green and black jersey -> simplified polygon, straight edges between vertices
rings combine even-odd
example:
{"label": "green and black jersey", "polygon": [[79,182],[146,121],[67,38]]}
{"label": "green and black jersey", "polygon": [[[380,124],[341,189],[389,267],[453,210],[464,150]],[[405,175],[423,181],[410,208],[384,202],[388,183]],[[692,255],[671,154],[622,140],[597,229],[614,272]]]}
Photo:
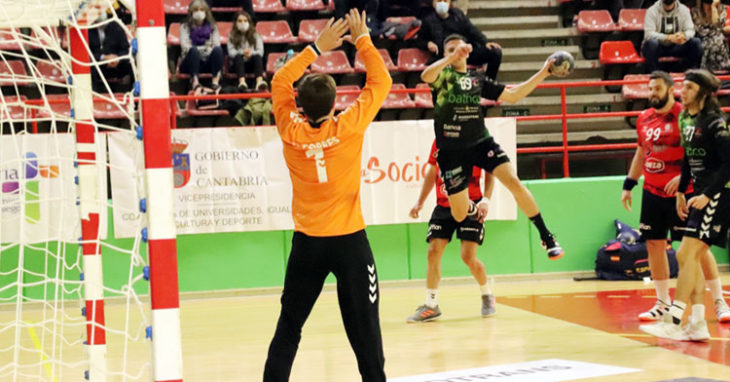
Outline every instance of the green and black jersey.
{"label": "green and black jersey", "polygon": [[442,149],[455,149],[466,148],[476,145],[489,137],[484,121],[484,114],[480,105],[481,97],[491,100],[497,100],[504,90],[505,86],[485,77],[484,73],[472,70],[462,74],[447,66],[431,85],[434,104],[434,124],[437,148]]}
{"label": "green and black jersey", "polygon": [[701,114],[693,117],[685,110],[679,116],[679,126],[681,130],[682,142],[685,152],[680,191],[685,192],[691,176],[694,183],[694,187],[697,194],[703,194],[711,198],[716,194],[730,187],[730,131],[723,116],[719,114],[710,113],[706,115]]}

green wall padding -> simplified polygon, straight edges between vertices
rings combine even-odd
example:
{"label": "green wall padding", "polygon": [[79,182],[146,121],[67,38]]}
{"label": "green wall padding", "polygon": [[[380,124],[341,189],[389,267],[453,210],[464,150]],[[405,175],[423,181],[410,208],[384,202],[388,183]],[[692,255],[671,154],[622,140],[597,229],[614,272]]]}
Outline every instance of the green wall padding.
{"label": "green wall padding", "polygon": [[[620,200],[623,177],[586,178],[527,181],[526,185],[536,198],[548,227],[553,231],[567,254],[560,260],[550,261],[541,247],[538,233],[529,220],[520,212],[516,221],[487,221],[484,245],[479,248],[478,256],[485,263],[488,274],[520,274],[593,270],[596,250],[614,235],[613,220],[618,218],[631,225],[638,226],[641,194],[640,187],[635,188],[633,212],[629,213],[623,209]],[[270,231],[195,235],[182,235],[178,237],[178,268],[181,292],[218,290],[263,287],[275,287],[283,285],[286,262],[291,248],[292,231]],[[376,261],[380,280],[425,279],[428,246],[425,240],[427,223],[369,226],[367,232]],[[117,290],[129,277],[129,256],[104,247],[103,253],[105,284]],[[17,294],[13,287],[7,288],[17,277],[17,273],[4,274],[17,268],[17,248],[3,251],[0,260],[0,299],[7,299]],[[470,272],[460,259],[460,243],[455,238],[442,257],[442,277],[469,276]],[[35,272],[44,271],[46,257],[43,252],[26,249],[25,267]],[[713,251],[719,264],[729,264],[728,250],[714,247]],[[24,295],[34,298],[42,298],[44,286],[25,287]],[[122,248],[130,248],[133,244],[132,240],[109,239],[109,243]],[[142,294],[147,292],[148,282],[135,283],[135,290]],[[76,258],[76,245],[68,245],[67,259]],[[78,280],[78,272],[68,271],[65,277],[70,280]],[[39,280],[34,276],[25,274],[25,283]],[[142,273],[141,266],[135,266],[132,278]],[[45,292],[53,296],[53,288],[46,287]],[[327,281],[332,284],[335,280],[331,274]],[[146,250],[143,246],[141,253],[146,257]]]}

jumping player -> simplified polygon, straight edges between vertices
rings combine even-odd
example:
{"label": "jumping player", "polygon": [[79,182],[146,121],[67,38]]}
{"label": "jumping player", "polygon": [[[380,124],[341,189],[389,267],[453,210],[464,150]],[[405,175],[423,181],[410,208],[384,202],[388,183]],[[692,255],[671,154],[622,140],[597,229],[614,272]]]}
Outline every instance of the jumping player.
{"label": "jumping player", "polygon": [[[631,213],[632,196],[631,191],[637,184],[638,179],[643,173],[644,181],[642,199],[640,231],[646,242],[651,275],[654,281],[657,297],[655,305],[649,311],[639,314],[638,319],[644,321],[655,321],[669,310],[671,299],[669,295],[669,266],[665,249],[667,245],[667,231],[673,241],[681,241],[684,224],[677,214],[675,194],[678,188],[684,155],[678,123],[678,119],[683,106],[674,100],[674,81],[668,73],[661,71],[656,71],[650,74],[649,85],[650,96],[649,101],[651,107],[640,114],[637,122],[638,146],[627,177],[624,183],[621,199],[625,208]],[[719,322],[730,321],[730,310],[722,296],[722,288],[716,262],[709,249],[701,258],[704,277],[715,302],[715,311]]]}
{"label": "jumping player", "polygon": [[461,258],[468,267],[479,286],[481,293],[481,314],[485,317],[496,314],[495,300],[487,282],[487,277],[484,264],[477,258],[477,248],[482,244],[484,236],[484,223],[488,210],[488,201],[491,196],[494,182],[491,175],[486,174],[483,195],[481,188],[482,169],[474,166],[469,182],[468,190],[470,200],[476,203],[479,212],[477,220],[467,219],[459,223],[455,221],[451,215],[448,199],[443,182],[438,174],[438,169],[436,157],[436,144],[434,140],[428,162],[429,166],[426,172],[416,205],[411,210],[409,214],[413,219],[418,218],[424,202],[432,190],[436,185],[437,204],[431,216],[426,241],[429,242],[426,285],[426,298],[425,303],[417,308],[415,313],[407,318],[407,322],[425,322],[435,320],[442,314],[438,304],[438,285],[441,278],[441,259],[446,246],[450,242],[454,232],[461,241]]}
{"label": "jumping player", "polygon": [[452,215],[458,223],[466,219],[478,220],[478,210],[475,203],[469,200],[467,187],[472,166],[477,166],[492,174],[509,189],[523,213],[528,216],[538,230],[544,247],[552,260],[561,258],[565,253],[545,224],[532,194],[520,181],[506,154],[488,133],[484,121],[484,113],[480,106],[480,97],[514,104],[527,96],[544,80],[550,76],[551,60],[546,61],[542,69],[525,82],[509,88],[486,78],[484,73],[467,69],[467,59],[472,49],[463,36],[452,34],[444,39],[444,57],[426,68],[421,76],[422,80],[431,85],[434,101],[434,124],[438,154],[438,163],[445,183]]}
{"label": "jumping player", "polygon": [[[682,99],[685,108],[679,119],[685,156],[676,200],[677,212],[681,218],[687,222],[684,236],[678,252],[679,272],[674,300],[668,312],[668,320],[662,320],[655,324],[639,326],[641,330],[656,337],[678,340],[708,340],[709,336],[705,320],[696,320],[694,316],[704,313],[704,306],[697,298],[704,295],[703,276],[700,267],[702,258],[713,244],[724,247],[730,222],[730,133],[719,103],[713,93],[719,89],[720,81],[711,73],[705,70],[690,70],[685,75]],[[690,322],[683,330],[681,326],[683,313],[691,299],[693,304]],[[687,201],[685,193],[692,178],[696,194]]]}
{"label": "jumping player", "polygon": [[[392,82],[383,60],[371,41],[364,16],[353,10],[342,20],[331,19],[315,41],[277,71],[272,81],[272,97],[278,132],[283,142],[283,151],[293,185],[292,215],[295,226],[291,252],[287,265],[279,320],[269,350],[264,372],[264,381],[288,381],[301,335],[301,329],[322,289],[326,277],[331,271],[336,276],[339,305],[347,336],[356,356],[362,381],[386,381],[378,307],[378,286],[375,264],[366,234],[360,201],[361,156],[364,133],[389,93]],[[339,115],[334,117],[335,83],[331,76],[323,74],[310,74],[299,81],[298,97],[304,113],[298,113],[293,85],[320,54],[338,47],[346,40],[351,41],[363,58],[367,74],[366,85],[354,104]],[[350,37],[343,37],[349,26]]]}

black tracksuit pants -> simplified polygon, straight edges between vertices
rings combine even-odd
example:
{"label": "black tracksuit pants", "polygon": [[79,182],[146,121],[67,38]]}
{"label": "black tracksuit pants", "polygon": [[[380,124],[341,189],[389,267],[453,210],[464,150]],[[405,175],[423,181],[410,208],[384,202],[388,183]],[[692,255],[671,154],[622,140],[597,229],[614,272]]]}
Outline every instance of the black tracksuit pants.
{"label": "black tracksuit pants", "polygon": [[321,291],[326,277],[331,272],[336,276],[339,305],[347,336],[356,356],[359,370],[363,382],[380,382],[386,380],[384,369],[384,359],[378,309],[379,297],[378,281],[373,256],[365,231],[363,230],[347,235],[330,237],[312,237],[299,232],[294,233],[291,252],[287,266],[283,294],[281,298],[281,311],[275,334],[270,345],[263,378],[265,382],[288,381],[292,366],[301,337],[301,330]]}

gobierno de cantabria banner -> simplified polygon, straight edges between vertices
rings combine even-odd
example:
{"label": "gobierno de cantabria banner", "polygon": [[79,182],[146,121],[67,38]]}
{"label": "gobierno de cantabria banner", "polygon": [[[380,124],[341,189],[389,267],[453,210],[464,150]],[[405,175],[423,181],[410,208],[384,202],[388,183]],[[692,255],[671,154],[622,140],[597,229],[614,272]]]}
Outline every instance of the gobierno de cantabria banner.
{"label": "gobierno de cantabria banner", "polygon": [[[292,229],[291,210],[291,182],[282,152],[282,144],[274,126],[237,128],[181,129],[172,131],[175,190],[174,194],[175,216],[178,234],[274,230]],[[435,191],[429,196],[418,219],[411,219],[407,214],[416,202],[427,167],[427,160],[434,137],[432,120],[373,122],[365,134],[362,158],[362,208],[367,225],[427,222],[435,205]],[[136,211],[143,191],[139,176],[131,176],[122,169],[137,168],[137,174],[143,174],[141,142],[132,135],[124,133],[110,133],[108,143],[111,166],[111,176],[115,237],[130,237],[136,235],[139,228],[140,213]],[[511,118],[488,118],[486,122],[490,132],[514,162],[516,156],[516,121]],[[516,203],[505,187],[496,182],[488,217],[492,220],[516,220]]]}

